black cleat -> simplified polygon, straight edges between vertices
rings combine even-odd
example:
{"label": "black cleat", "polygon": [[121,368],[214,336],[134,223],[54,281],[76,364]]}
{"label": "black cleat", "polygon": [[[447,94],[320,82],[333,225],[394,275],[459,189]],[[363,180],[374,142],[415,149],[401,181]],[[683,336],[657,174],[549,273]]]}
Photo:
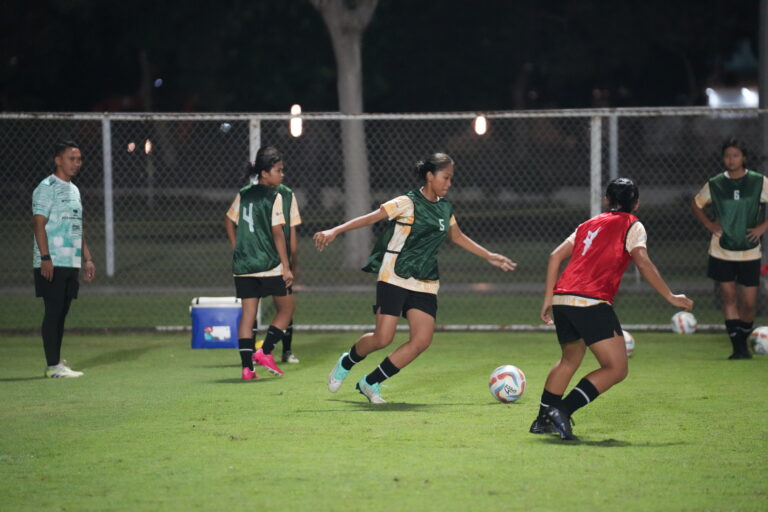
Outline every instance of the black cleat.
{"label": "black cleat", "polygon": [[531,425],[529,432],[533,434],[558,434],[557,430],[554,427],[549,420],[546,415],[539,415],[534,421]]}
{"label": "black cleat", "polygon": [[728,360],[747,359],[752,359],[752,355],[750,353],[747,345],[746,336],[745,336],[740,339],[737,339],[732,342],[733,346],[733,353],[729,356]]}
{"label": "black cleat", "polygon": [[551,424],[563,440],[569,440],[576,441],[580,440],[573,434],[571,427],[571,418],[567,413],[555,407],[550,407],[546,414]]}

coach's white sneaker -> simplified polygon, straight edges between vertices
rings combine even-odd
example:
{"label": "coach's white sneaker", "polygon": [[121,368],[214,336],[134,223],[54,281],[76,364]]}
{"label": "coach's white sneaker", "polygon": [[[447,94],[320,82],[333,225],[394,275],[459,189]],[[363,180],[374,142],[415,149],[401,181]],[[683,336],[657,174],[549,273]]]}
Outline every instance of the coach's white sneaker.
{"label": "coach's white sneaker", "polygon": [[342,384],[344,379],[348,376],[349,370],[344,369],[341,363],[344,357],[349,354],[345,351],[338,359],[334,367],[328,376],[327,382],[328,390],[334,393],[338,391]]}
{"label": "coach's white sneaker", "polygon": [[75,378],[83,376],[85,374],[82,372],[73,370],[62,362],[54,366],[50,366],[46,368],[44,375],[47,378]]}

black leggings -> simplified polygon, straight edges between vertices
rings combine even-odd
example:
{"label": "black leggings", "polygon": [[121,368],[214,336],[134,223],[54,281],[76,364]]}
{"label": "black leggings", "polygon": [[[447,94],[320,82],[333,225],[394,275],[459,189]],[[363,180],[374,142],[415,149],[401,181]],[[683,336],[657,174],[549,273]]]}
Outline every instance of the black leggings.
{"label": "black leggings", "polygon": [[41,329],[45,354],[48,366],[53,366],[59,363],[64,330],[65,319],[71,304],[72,298],[63,295],[56,297],[44,297],[45,311]]}
{"label": "black leggings", "polygon": [[60,361],[60,355],[63,336],[65,319],[73,299],[77,298],[79,287],[78,277],[80,269],[69,267],[55,267],[53,277],[50,281],[42,277],[39,267],[34,269],[35,287],[36,297],[43,297],[45,310],[41,331],[46,359],[49,366],[57,365]]}

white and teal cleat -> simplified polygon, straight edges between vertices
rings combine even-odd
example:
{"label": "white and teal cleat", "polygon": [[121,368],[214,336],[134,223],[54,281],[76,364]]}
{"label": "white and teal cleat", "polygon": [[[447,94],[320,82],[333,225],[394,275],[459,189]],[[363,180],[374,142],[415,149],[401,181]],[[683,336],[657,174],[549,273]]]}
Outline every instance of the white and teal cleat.
{"label": "white and teal cleat", "polygon": [[368,384],[364,376],[357,384],[356,389],[362,394],[373,404],[382,404],[387,403],[381,396],[379,383],[372,384]]}
{"label": "white and teal cleat", "polygon": [[338,359],[334,367],[328,376],[327,383],[329,391],[333,393],[337,392],[341,386],[344,380],[349,375],[349,370],[344,369],[341,363],[342,359],[349,354],[345,351]]}

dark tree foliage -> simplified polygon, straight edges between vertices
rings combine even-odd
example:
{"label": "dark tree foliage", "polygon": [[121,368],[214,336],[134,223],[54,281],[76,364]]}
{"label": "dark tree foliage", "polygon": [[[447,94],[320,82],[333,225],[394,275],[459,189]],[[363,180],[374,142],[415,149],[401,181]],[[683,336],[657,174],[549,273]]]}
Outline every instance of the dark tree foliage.
{"label": "dark tree foliage", "polygon": [[[488,0],[382,0],[367,31],[363,47],[365,106],[367,111],[487,110],[525,108],[674,105],[702,104],[706,86],[755,82],[758,73],[752,58],[733,64],[736,52],[757,56],[758,0],[709,0],[678,2],[666,0],[580,1]],[[0,110],[33,110],[286,111],[292,103],[301,102],[305,111],[337,111],[335,64],[329,37],[321,19],[307,0],[256,1],[232,0],[173,2],[138,0],[129,3],[92,0],[6,0],[0,4]],[[160,88],[153,85],[157,78],[164,80]]]}

